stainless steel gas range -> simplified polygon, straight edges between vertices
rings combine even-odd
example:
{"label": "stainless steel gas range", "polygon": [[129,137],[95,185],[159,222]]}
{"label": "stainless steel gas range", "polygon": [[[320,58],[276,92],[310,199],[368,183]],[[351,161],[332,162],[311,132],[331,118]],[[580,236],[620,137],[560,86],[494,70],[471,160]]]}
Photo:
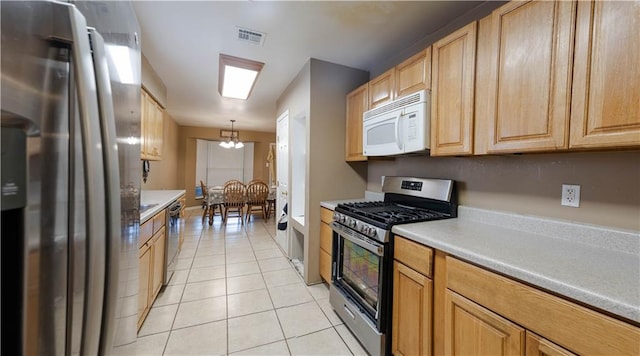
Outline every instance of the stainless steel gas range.
{"label": "stainless steel gas range", "polygon": [[332,282],[330,288],[330,300],[332,307],[371,355],[381,355],[390,354],[391,321],[393,286],[393,235],[390,231],[394,225],[452,218],[457,217],[457,202],[455,181],[449,180],[405,177],[385,177],[382,190],[385,195],[384,201],[356,202],[336,205],[333,226]]}

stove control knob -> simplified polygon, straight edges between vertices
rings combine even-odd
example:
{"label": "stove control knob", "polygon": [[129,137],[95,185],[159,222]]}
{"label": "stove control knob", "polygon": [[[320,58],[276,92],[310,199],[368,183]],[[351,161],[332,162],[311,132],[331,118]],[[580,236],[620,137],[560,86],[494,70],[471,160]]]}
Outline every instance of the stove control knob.
{"label": "stove control knob", "polygon": [[334,212],[333,217],[333,218],[335,221],[339,221],[339,218],[340,214],[336,212]]}
{"label": "stove control knob", "polygon": [[366,235],[369,228],[369,227],[365,225],[361,225],[359,229],[358,230],[362,233]]}
{"label": "stove control knob", "polygon": [[349,219],[348,221],[348,225],[353,228],[356,228],[357,224],[357,222],[353,219]]}
{"label": "stove control knob", "polygon": [[375,228],[371,227],[367,232],[367,235],[370,237],[376,237],[377,233],[377,230]]}

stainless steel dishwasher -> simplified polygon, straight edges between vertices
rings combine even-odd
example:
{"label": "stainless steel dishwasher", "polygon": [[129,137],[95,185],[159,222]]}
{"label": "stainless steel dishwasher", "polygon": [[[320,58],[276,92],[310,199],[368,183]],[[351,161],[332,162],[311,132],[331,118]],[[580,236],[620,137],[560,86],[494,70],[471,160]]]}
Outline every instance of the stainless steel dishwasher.
{"label": "stainless steel dishwasher", "polygon": [[180,216],[180,213],[182,209],[182,203],[179,201],[174,201],[167,209],[166,214],[167,220],[166,225],[168,230],[166,251],[165,256],[165,277],[163,285],[167,285],[175,270],[176,264],[181,230],[183,226],[183,222]]}

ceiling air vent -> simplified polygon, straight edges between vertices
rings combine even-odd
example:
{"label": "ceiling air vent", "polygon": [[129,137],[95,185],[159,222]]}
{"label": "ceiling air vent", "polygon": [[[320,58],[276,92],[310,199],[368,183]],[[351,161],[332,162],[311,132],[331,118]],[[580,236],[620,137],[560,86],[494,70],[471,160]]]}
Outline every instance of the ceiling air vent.
{"label": "ceiling air vent", "polygon": [[246,42],[257,45],[263,45],[266,34],[261,32],[244,28],[238,27],[237,39],[243,42]]}

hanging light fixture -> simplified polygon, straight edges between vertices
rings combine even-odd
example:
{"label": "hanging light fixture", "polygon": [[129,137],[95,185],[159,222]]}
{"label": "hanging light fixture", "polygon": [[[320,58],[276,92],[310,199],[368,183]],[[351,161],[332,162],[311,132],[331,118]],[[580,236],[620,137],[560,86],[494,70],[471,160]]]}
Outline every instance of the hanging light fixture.
{"label": "hanging light fixture", "polygon": [[231,132],[230,132],[228,141],[222,141],[218,144],[222,147],[227,148],[234,148],[238,149],[244,147],[243,143],[239,141],[239,132],[233,130],[233,127],[235,120],[230,120],[231,122]]}

